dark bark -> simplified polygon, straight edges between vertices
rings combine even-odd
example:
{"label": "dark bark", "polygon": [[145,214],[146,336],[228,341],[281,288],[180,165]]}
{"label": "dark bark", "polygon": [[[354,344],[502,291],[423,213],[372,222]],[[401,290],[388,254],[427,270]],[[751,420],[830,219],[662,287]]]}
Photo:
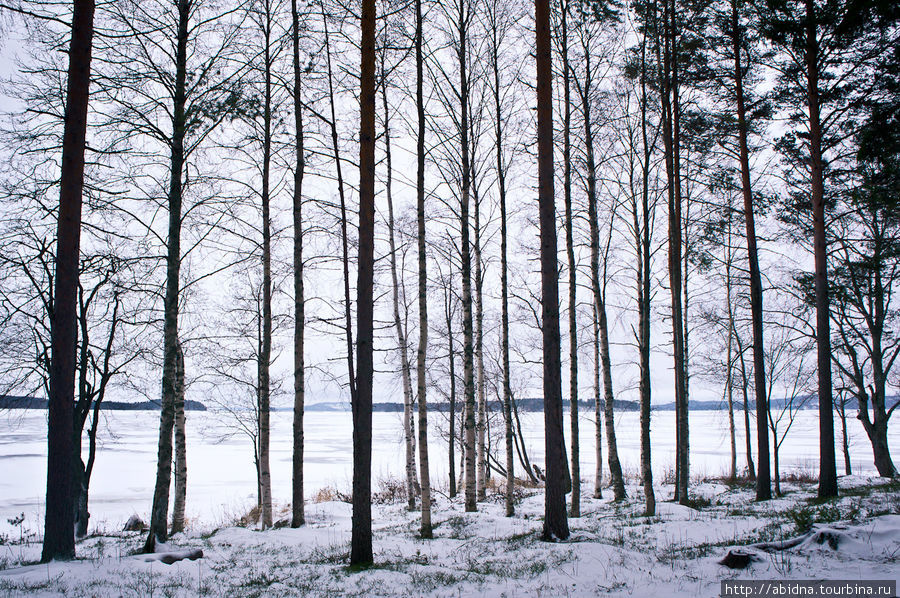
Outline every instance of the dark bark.
{"label": "dark bark", "polygon": [[819,75],[819,46],[817,36],[816,8],[813,0],[805,0],[807,43],[806,47],[807,95],[809,114],[809,164],[810,168],[814,247],[817,362],[819,405],[819,432],[820,464],[818,498],[836,497],[838,493],[834,445],[830,323],[827,266],[827,239],[826,234],[822,147],[822,128],[820,120]]}
{"label": "dark bark", "polygon": [[[683,504],[688,501],[689,461],[688,434],[688,406],[686,384],[684,330],[682,295],[683,280],[682,275],[682,193],[680,159],[680,108],[678,70],[678,26],[676,4],[674,0],[664,0],[662,39],[657,38],[657,54],[660,62],[662,89],[660,93],[662,112],[663,135],[667,183],[668,213],[668,264],[673,337],[674,384],[676,428],[675,500]],[[662,45],[662,55],[660,59],[660,47]]]}
{"label": "dark bark", "polygon": [[[109,330],[100,365],[95,361],[90,349],[90,333],[89,312],[91,304],[98,296],[101,287],[109,281],[107,277],[90,292],[85,295],[83,287],[79,284],[78,295],[78,325],[80,330],[78,376],[78,399],[74,408],[73,451],[75,506],[75,538],[84,538],[87,534],[90,515],[88,508],[89,504],[89,486],[96,455],[97,443],[96,439],[99,422],[100,411],[108,384],[114,373],[111,367],[113,345],[120,319],[120,301],[117,293],[113,293],[113,304]],[[91,424],[88,430],[88,458],[85,464],[82,453],[83,430],[90,416]],[[99,377],[99,381],[95,379],[93,385],[89,381],[89,372],[92,368]]]}
{"label": "dark bark", "polygon": [[461,239],[463,326],[464,386],[465,408],[464,416],[465,498],[465,511],[470,512],[477,511],[476,474],[476,409],[474,367],[473,310],[469,217],[471,185],[471,171],[469,138],[468,26],[469,20],[467,0],[458,0],[458,20],[456,25],[459,43],[457,50],[460,73],[460,86],[459,90],[460,110],[459,128],[462,164],[462,179],[460,217]]}
{"label": "dark bark", "polygon": [[295,141],[295,156],[293,202],[293,219],[294,237],[293,241],[294,320],[294,398],[293,425],[292,482],[292,512],[291,527],[297,528],[305,523],[303,463],[304,455],[304,430],[303,425],[305,394],[305,372],[304,351],[305,329],[305,312],[303,246],[303,211],[302,190],[305,166],[303,116],[301,95],[302,91],[302,82],[300,62],[299,33],[300,26],[297,0],[291,0],[292,26],[291,30],[292,46]]}
{"label": "dark bark", "polygon": [[537,109],[538,185],[542,295],[543,379],[546,465],[544,539],[550,541],[567,539],[569,535],[565,497],[568,474],[563,433],[558,285],[557,244],[554,195],[552,97],[552,66],[549,0],[535,0]]}
{"label": "dark bark", "polygon": [[740,364],[741,382],[745,430],[745,444],[747,464],[747,475],[751,481],[756,481],[756,471],[752,456],[752,440],[750,424],[750,413],[748,391],[749,384],[742,340],[735,327],[733,325],[732,330],[737,346],[737,355]]}
{"label": "dark bark", "polygon": [[258,365],[258,394],[260,481],[261,526],[264,530],[272,526],[272,507],[270,457],[270,376],[272,333],[272,303],[270,181],[272,142],[271,128],[272,124],[271,90],[272,80],[272,56],[271,37],[272,17],[270,6],[266,3],[262,23],[264,42],[263,54],[264,64],[263,136],[262,143],[263,156],[261,200],[262,222],[262,329],[261,344]]}
{"label": "dark bark", "polygon": [[[748,249],[750,296],[753,340],[754,381],[757,412],[758,456],[758,472],[756,476],[756,500],[768,500],[771,496],[768,431],[765,419],[768,408],[766,394],[765,360],[763,330],[763,296],[759,265],[749,161],[748,136],[748,129],[743,89],[744,69],[741,63],[742,34],[739,25],[737,0],[732,0],[732,48],[734,60],[734,74],[738,128],[739,156],[745,225]],[[746,422],[748,437],[748,466],[752,469],[752,459],[749,446],[749,422]],[[745,417],[749,417],[747,413],[745,400]]]}
{"label": "dark bark", "polygon": [[421,538],[432,538],[431,507],[431,494],[428,449],[428,438],[426,361],[428,340],[427,285],[427,266],[425,212],[425,116],[423,86],[423,21],[421,0],[416,0],[416,33],[415,37],[416,67],[417,150],[417,177],[416,181],[417,209],[418,285],[419,329],[419,342],[417,350],[417,385],[419,426],[418,433],[422,516],[420,530]]}
{"label": "dark bark", "polygon": [[641,44],[641,128],[643,155],[642,168],[641,209],[642,221],[637,283],[638,289],[638,308],[639,314],[638,343],[640,367],[639,393],[640,397],[641,478],[645,501],[645,515],[654,516],[656,503],[652,479],[650,426],[651,410],[650,351],[650,313],[651,305],[650,282],[650,199],[649,180],[651,164],[651,148],[648,137],[648,117],[649,101],[647,92],[648,80],[646,52],[646,36],[642,36]]}
{"label": "dark bark", "polygon": [[352,400],[354,461],[352,497],[353,501],[350,562],[351,566],[366,566],[373,563],[371,501],[372,399],[373,364],[374,245],[375,197],[375,42],[376,12],[374,0],[362,0],[361,37],[359,204],[359,249],[357,295],[357,367],[356,397]]}
{"label": "dark bark", "polygon": [[76,300],[79,272],[82,196],[84,181],[86,134],[93,32],[94,1],[90,0],[75,0],[74,5],[68,69],[57,233],[56,274],[53,311],[51,319],[51,354],[49,380],[48,447],[47,490],[42,562],[58,559],[68,560],[75,557],[74,534],[73,439],[73,421],[76,349]]}

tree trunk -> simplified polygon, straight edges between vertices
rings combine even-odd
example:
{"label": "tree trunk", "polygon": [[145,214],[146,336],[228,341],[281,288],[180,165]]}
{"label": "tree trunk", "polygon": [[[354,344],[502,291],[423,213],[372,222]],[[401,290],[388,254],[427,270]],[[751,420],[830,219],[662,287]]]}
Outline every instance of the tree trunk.
{"label": "tree trunk", "polygon": [[[568,298],[570,407],[571,463],[572,492],[570,510],[570,517],[580,517],[580,491],[581,485],[579,456],[578,399],[578,358],[576,295],[577,291],[576,268],[574,249],[571,180],[571,78],[568,54],[568,33],[567,26],[568,0],[561,2],[561,15],[560,40],[564,75],[563,120],[563,154],[564,174],[563,179],[567,262],[568,266]],[[597,433],[598,439],[597,450],[599,450],[599,429]],[[595,496],[600,488],[595,485]],[[598,463],[602,462],[598,454]],[[601,421],[597,419],[598,427]]]}
{"label": "tree trunk", "polygon": [[476,432],[473,330],[473,310],[470,239],[469,232],[469,218],[471,179],[471,168],[469,150],[469,98],[467,29],[468,25],[467,11],[467,0],[458,0],[458,16],[457,31],[459,38],[458,56],[460,72],[460,123],[459,128],[462,163],[462,181],[460,219],[461,239],[464,363],[464,384],[465,406],[464,424],[465,434],[464,442],[465,468],[465,511],[470,512],[477,511],[476,476]]}
{"label": "tree trunk", "polygon": [[350,566],[366,566],[373,563],[371,504],[372,399],[373,363],[374,252],[375,188],[375,42],[376,12],[374,0],[362,0],[361,37],[359,204],[359,249],[357,299],[358,351],[357,392],[352,404],[354,428],[353,435],[354,452],[352,524]]}
{"label": "tree trunk", "polygon": [[688,405],[686,392],[684,330],[682,296],[682,208],[679,131],[680,127],[680,112],[678,78],[678,62],[676,6],[674,0],[664,0],[663,23],[663,39],[656,42],[663,47],[661,64],[662,88],[660,95],[662,106],[663,134],[667,180],[668,216],[668,263],[672,318],[676,431],[675,500],[683,504],[688,501],[689,464],[688,459]]}
{"label": "tree trunk", "polygon": [[488,456],[485,438],[487,426],[487,406],[485,388],[483,345],[483,267],[481,247],[481,239],[480,202],[476,188],[474,196],[474,251],[475,273],[475,364],[477,368],[477,406],[478,416],[476,429],[477,433],[477,500],[483,502],[486,498],[486,485],[489,477]]}
{"label": "tree trunk", "polygon": [[418,435],[422,517],[420,531],[422,538],[432,538],[431,505],[431,494],[428,449],[428,438],[426,361],[428,341],[426,227],[425,214],[425,116],[423,86],[423,20],[421,0],[416,0],[416,34],[415,38],[416,54],[417,158],[417,213],[419,344],[417,350]]}
{"label": "tree trunk", "polygon": [[184,531],[185,519],[187,469],[186,450],[185,384],[185,370],[183,348],[179,341],[177,348],[175,395],[175,420],[174,429],[175,451],[174,494],[171,534],[175,534]]}
{"label": "tree trunk", "polygon": [[565,495],[568,475],[563,431],[558,286],[557,244],[554,194],[552,98],[552,66],[549,0],[535,0],[536,48],[538,179],[542,305],[543,372],[546,472],[543,538],[549,541],[567,539],[569,535]]}
{"label": "tree trunk", "polygon": [[646,34],[641,40],[641,128],[643,153],[641,202],[642,206],[642,229],[638,281],[639,339],[638,343],[640,367],[639,393],[640,397],[641,478],[645,501],[645,516],[655,515],[655,498],[652,479],[650,425],[651,414],[650,345],[650,311],[651,305],[650,282],[650,196],[649,185],[651,150],[648,138],[647,112],[649,107],[647,92],[648,79],[646,55]]}
{"label": "tree trunk", "polygon": [[857,417],[861,422],[872,445],[875,466],[880,476],[889,478],[897,475],[897,471],[893,464],[889,449],[887,437],[887,426],[888,416],[885,410],[883,394],[880,404],[880,410],[877,396],[872,397],[874,417],[870,417],[867,396],[864,390],[859,393],[859,412]]}
{"label": "tree trunk", "polygon": [[500,46],[499,31],[499,1],[495,0],[491,4],[493,21],[491,29],[491,52],[493,83],[493,96],[495,112],[495,143],[497,176],[500,211],[501,238],[500,242],[501,296],[501,359],[503,381],[502,398],[504,421],[506,460],[505,510],[507,518],[515,514],[514,495],[515,480],[514,467],[514,437],[512,423],[509,352],[508,272],[507,245],[506,170],[503,158],[503,122],[501,101],[499,51]]}
{"label": "tree trunk", "polygon": [[449,494],[451,498],[455,497],[458,491],[458,486],[456,474],[455,448],[456,432],[455,420],[456,410],[456,380],[454,338],[453,330],[452,291],[452,275],[447,282],[449,288],[445,290],[445,315],[448,334],[448,350],[450,385],[449,396],[449,435],[448,444],[449,466]]}
{"label": "tree trunk", "polygon": [[852,470],[849,449],[849,442],[847,426],[846,411],[846,405],[841,401],[839,409],[839,414],[841,423],[842,435],[842,445],[845,469],[845,475],[852,475]]}
{"label": "tree trunk", "polygon": [[337,184],[340,203],[342,254],[342,266],[344,290],[344,319],[349,388],[352,403],[357,392],[356,371],[354,364],[354,347],[352,325],[352,310],[350,286],[349,255],[348,219],[340,153],[339,148],[331,56],[330,39],[326,15],[323,11],[322,16],[324,29],[329,100],[331,118],[330,123],[330,129],[337,179]]}
{"label": "tree trunk", "polygon": [[291,527],[295,528],[305,524],[303,463],[304,457],[304,430],[303,425],[305,394],[305,364],[304,359],[305,313],[303,246],[303,211],[302,188],[305,171],[304,136],[301,93],[302,89],[299,42],[300,28],[297,0],[291,0],[293,60],[293,82],[295,138],[295,160],[293,203],[293,225],[294,229],[293,258],[294,306],[295,310],[294,325],[294,388],[292,476],[292,512]]}
{"label": "tree trunk", "polygon": [[733,339],[734,313],[732,303],[732,275],[731,271],[733,259],[733,250],[731,236],[731,224],[732,216],[731,205],[729,200],[727,226],[727,235],[725,267],[727,321],[726,362],[726,388],[725,392],[728,406],[729,430],[729,435],[731,455],[730,464],[730,480],[736,479],[737,473],[736,436],[735,431],[733,394]]}
{"label": "tree trunk", "polygon": [[57,559],[67,560],[75,557],[74,534],[73,439],[76,326],[76,296],[78,287],[82,197],[84,177],[87,113],[89,93],[94,7],[94,0],[75,0],[67,77],[66,104],[57,231],[56,272],[53,312],[51,316],[51,359],[49,377],[48,450],[47,489],[44,534],[41,562]]}
{"label": "tree trunk", "polygon": [[151,553],[155,551],[156,541],[165,542],[167,538],[168,510],[172,465],[172,446],[178,342],[178,302],[180,291],[180,269],[181,263],[180,238],[182,219],[182,197],[184,161],[184,140],[186,125],[185,111],[186,93],[188,25],[191,6],[190,0],[177,0],[178,27],[175,63],[174,99],[172,116],[173,130],[171,146],[170,181],[168,197],[169,219],[168,223],[166,288],[164,302],[162,394],[156,478],[148,536],[144,546],[144,552]]}
{"label": "tree trunk", "polygon": [[[748,248],[750,294],[753,342],[754,378],[757,413],[757,432],[758,436],[759,470],[756,476],[756,500],[766,500],[771,498],[771,488],[769,466],[768,428],[765,424],[765,415],[768,411],[766,395],[765,358],[763,332],[763,297],[756,236],[749,162],[748,133],[743,87],[744,71],[741,62],[741,30],[738,18],[737,0],[732,0],[732,48],[734,60],[734,76],[737,107],[739,152],[746,233]],[[745,420],[747,435],[747,450],[748,466],[752,477],[753,468],[749,437],[750,433],[745,384]],[[743,372],[743,351],[740,351]]]}
{"label": "tree trunk", "polygon": [[601,368],[600,357],[600,340],[599,323],[596,302],[594,302],[592,312],[593,336],[593,350],[594,364],[593,381],[595,412],[595,480],[593,498],[598,499],[602,498],[603,465],[602,460],[602,444],[601,403],[600,372]]}
{"label": "tree trunk", "polygon": [[[749,405],[748,388],[749,384],[744,356],[744,350],[741,338],[734,326],[732,326],[732,330],[737,346],[737,354],[740,364],[741,384],[743,403],[747,466],[748,478],[752,481],[757,480],[756,471],[752,456],[752,448]],[[767,443],[765,448],[768,449]]]}
{"label": "tree trunk", "polygon": [[261,349],[259,359],[259,436],[261,523],[262,530],[272,526],[272,510],[270,452],[270,377],[272,331],[271,229],[270,206],[271,134],[272,115],[271,110],[271,84],[272,78],[271,33],[272,17],[267,4],[263,27],[264,39],[264,62],[263,159],[261,199],[262,215],[262,266],[263,270],[262,307],[262,328]]}
{"label": "tree trunk", "polygon": [[394,325],[398,343],[404,401],[403,421],[404,431],[407,508],[411,511],[416,510],[416,498],[419,493],[419,484],[416,471],[415,450],[415,433],[412,413],[413,397],[407,339],[400,315],[400,289],[397,264],[397,251],[395,237],[395,227],[392,191],[392,167],[390,133],[390,118],[387,94],[387,80],[384,63],[384,56],[382,52],[382,74],[381,81],[384,116],[384,134],[386,154],[386,194],[388,210],[388,234],[392,283],[392,301]]}
{"label": "tree trunk", "polygon": [[834,446],[831,358],[830,321],[827,268],[827,241],[825,225],[825,208],[822,147],[822,132],[820,116],[818,80],[819,76],[819,50],[817,36],[817,21],[814,0],[805,0],[807,36],[806,58],[807,72],[807,96],[809,111],[809,152],[813,222],[815,277],[817,362],[819,403],[820,464],[818,496],[822,498],[836,497],[838,493]]}

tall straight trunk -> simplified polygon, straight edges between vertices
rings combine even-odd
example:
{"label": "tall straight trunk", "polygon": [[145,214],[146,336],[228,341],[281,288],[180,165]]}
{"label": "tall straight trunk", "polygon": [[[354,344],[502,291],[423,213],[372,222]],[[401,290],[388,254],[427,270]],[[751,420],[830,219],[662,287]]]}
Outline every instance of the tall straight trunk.
{"label": "tall straight trunk", "polygon": [[727,327],[726,356],[726,383],[725,392],[728,408],[730,451],[730,479],[734,480],[737,475],[737,456],[733,396],[733,339],[734,313],[732,305],[732,276],[731,272],[733,256],[733,251],[731,241],[731,211],[729,206],[728,227],[726,249],[725,269],[726,291]]}
{"label": "tall straight trunk", "polygon": [[[578,358],[576,295],[576,266],[574,250],[572,202],[571,185],[571,75],[568,54],[568,41],[567,18],[569,5],[568,0],[563,0],[560,7],[561,15],[560,39],[563,67],[564,90],[563,105],[563,155],[564,173],[563,177],[567,263],[568,267],[568,314],[569,336],[569,377],[571,464],[572,492],[570,508],[570,517],[580,517],[580,490],[581,486],[580,469],[578,414]],[[595,424],[600,427],[600,419]],[[596,494],[600,487],[595,487]]]}
{"label": "tall straight trunk", "polygon": [[303,425],[305,396],[305,372],[304,351],[305,329],[305,304],[303,270],[303,218],[302,189],[305,170],[304,135],[301,93],[302,83],[300,62],[299,33],[300,27],[297,0],[291,0],[292,27],[291,31],[292,45],[295,147],[294,188],[292,205],[294,237],[293,244],[294,318],[294,389],[292,475],[292,510],[291,527],[297,528],[305,523],[303,463],[304,457],[304,429]]}
{"label": "tall straight trunk", "polygon": [[263,117],[263,161],[261,199],[262,217],[262,267],[263,271],[262,292],[262,326],[261,349],[259,359],[259,403],[258,407],[259,421],[260,495],[261,509],[261,527],[265,529],[272,526],[272,508],[270,454],[270,377],[272,329],[271,229],[270,206],[270,182],[272,137],[271,132],[272,119],[271,102],[272,71],[271,34],[272,18],[270,6],[266,1],[263,26],[264,42],[264,94]]}
{"label": "tall straight trunk", "polygon": [[413,396],[407,338],[400,315],[400,288],[397,263],[392,187],[392,162],[390,132],[390,118],[387,94],[387,78],[385,72],[384,57],[382,53],[381,76],[382,105],[384,112],[384,133],[386,156],[386,194],[388,210],[388,224],[389,258],[392,281],[392,303],[394,324],[400,355],[401,376],[404,400],[403,420],[404,432],[407,505],[410,512],[416,508],[416,498],[419,493],[419,484],[416,470],[414,425],[412,413]]}
{"label": "tall straight trunk", "polygon": [[485,441],[487,426],[487,407],[485,387],[483,344],[483,266],[481,246],[481,217],[480,202],[477,189],[474,195],[474,242],[473,247],[475,271],[474,273],[475,285],[475,363],[477,370],[477,473],[477,500],[482,501],[486,500],[486,485],[489,477],[488,456],[488,448]]}
{"label": "tall straight trunk", "polygon": [[602,456],[602,428],[600,421],[602,413],[601,384],[600,339],[599,322],[596,302],[592,304],[592,324],[593,330],[592,343],[594,364],[593,379],[594,403],[594,413],[596,422],[595,429],[595,479],[593,496],[596,500],[602,498],[603,469]]}
{"label": "tall straight trunk", "polygon": [[[734,60],[734,73],[737,108],[739,152],[744,214],[748,251],[751,312],[753,340],[754,381],[756,401],[759,467],[756,477],[756,500],[766,500],[771,498],[768,431],[765,420],[768,409],[766,394],[765,360],[763,330],[763,296],[759,265],[749,161],[748,130],[743,86],[744,72],[741,62],[742,33],[739,25],[737,0],[732,0],[732,48]],[[748,444],[747,448],[748,468],[753,471],[749,440],[749,416],[745,399],[745,415]],[[743,352],[741,358],[743,364]]]}
{"label": "tall straight trunk", "polygon": [[[752,438],[750,424],[750,412],[748,392],[749,383],[744,355],[744,349],[741,337],[737,332],[736,327],[732,326],[732,331],[737,347],[737,355],[740,363],[741,383],[743,402],[747,466],[748,476],[751,481],[755,481],[757,477],[752,455]],[[768,443],[765,448],[768,450]]]}
{"label": "tall straight trunk", "polygon": [[838,493],[834,444],[830,324],[827,267],[827,240],[826,236],[822,146],[822,129],[820,120],[819,73],[819,48],[817,36],[817,18],[814,0],[805,0],[807,36],[806,58],[807,74],[807,97],[809,112],[809,155],[814,246],[817,362],[819,405],[820,464],[818,498],[836,497]]}
{"label": "tall straight trunk", "polygon": [[[589,51],[585,57],[586,79],[580,94],[584,119],[588,215],[590,234],[591,262],[591,279],[593,299],[593,307],[597,325],[597,338],[599,357],[599,367],[602,372],[604,387],[604,417],[607,429],[608,461],[615,499],[620,500],[625,497],[624,482],[618,457],[617,444],[614,426],[614,392],[612,382],[610,350],[608,334],[608,322],[605,305],[606,283],[606,263],[601,272],[600,263],[600,249],[599,216],[597,206],[597,171],[593,147],[594,135],[591,106],[591,59]],[[598,469],[595,483],[594,496],[600,498],[601,447],[599,441],[601,434],[601,420],[598,416],[596,420],[598,444],[596,445]],[[570,286],[575,286],[574,280],[570,280]],[[599,392],[594,399],[599,402]],[[577,347],[571,346],[573,353]],[[570,320],[570,326],[575,325]]]}
{"label": "tall straight trunk", "polygon": [[66,105],[59,198],[59,212],[57,226],[56,274],[53,312],[51,318],[51,359],[49,377],[48,447],[47,488],[42,562],[58,559],[68,560],[75,557],[74,533],[73,440],[76,328],[76,298],[78,286],[82,198],[84,178],[87,114],[89,94],[94,8],[94,0],[74,0],[67,78]]}
{"label": "tall straight trunk", "polygon": [[448,353],[450,382],[449,399],[449,436],[448,440],[449,470],[449,494],[451,498],[455,497],[458,491],[455,454],[456,432],[455,418],[456,414],[456,380],[455,357],[453,326],[452,294],[452,275],[447,282],[449,288],[445,292],[445,320],[448,332]]}
{"label": "tall straight trunk", "polygon": [[563,427],[562,404],[557,249],[553,167],[552,66],[549,0],[535,0],[537,108],[538,184],[542,297],[543,377],[546,469],[545,496],[545,513],[543,536],[544,540],[566,540],[569,535],[565,495],[569,474],[566,460]]}
{"label": "tall straight trunk", "polygon": [[375,184],[375,43],[376,9],[374,0],[362,0],[361,26],[359,203],[359,246],[357,300],[358,345],[356,395],[352,403],[354,429],[353,434],[354,458],[352,497],[353,501],[350,562],[351,566],[365,566],[373,563],[371,501],[372,405],[373,359],[374,258]]}
{"label": "tall straight trunk", "polygon": [[341,221],[342,264],[344,295],[344,320],[349,386],[352,403],[357,391],[356,372],[354,364],[354,347],[352,327],[352,310],[350,286],[348,219],[338,136],[330,42],[330,37],[326,15],[323,10],[322,16],[325,39],[325,45],[330,113],[330,131],[335,164],[340,207]]}
{"label": "tall straight trunk", "polygon": [[638,344],[640,367],[639,393],[640,397],[641,479],[645,500],[645,515],[654,516],[656,504],[652,478],[650,425],[651,413],[650,346],[650,311],[651,305],[650,282],[650,221],[649,184],[651,152],[648,136],[648,98],[647,91],[648,79],[646,53],[646,35],[641,40],[641,128],[643,154],[641,199],[642,217],[640,257],[637,277],[639,322],[638,337]]}
{"label": "tall straight trunk", "polygon": [[688,454],[688,406],[686,393],[684,331],[682,293],[682,203],[680,161],[680,108],[678,74],[677,21],[675,0],[664,0],[662,39],[656,43],[663,45],[661,98],[662,104],[663,134],[667,177],[668,217],[669,242],[668,247],[668,262],[672,320],[676,430],[676,459],[675,500],[683,504],[687,504],[689,471]]}
{"label": "tall straight trunk", "polygon": [[172,120],[173,130],[171,142],[170,179],[168,197],[169,212],[166,266],[167,270],[164,303],[162,392],[156,478],[148,536],[143,549],[148,553],[155,552],[156,541],[163,542],[167,541],[168,511],[172,464],[172,446],[178,342],[178,302],[180,291],[180,269],[181,263],[180,240],[182,217],[183,172],[185,159],[184,142],[186,123],[185,113],[186,93],[188,23],[191,7],[191,0],[177,0],[178,20],[175,63],[175,75]]}
{"label": "tall straight trunk", "polygon": [[418,286],[419,328],[419,342],[417,350],[418,437],[421,492],[421,520],[420,533],[423,538],[432,538],[430,473],[429,471],[428,438],[426,361],[428,342],[427,279],[426,231],[425,220],[425,115],[423,85],[424,81],[422,43],[423,45],[423,20],[421,0],[416,0],[416,35],[415,39],[416,53],[417,165],[416,191],[417,195]]}
{"label": "tall straight trunk", "polygon": [[177,351],[175,393],[175,417],[174,430],[175,452],[174,491],[173,509],[171,530],[172,534],[184,531],[185,519],[187,470],[186,449],[185,381],[185,368],[183,348],[180,341],[177,346]]}
{"label": "tall straight trunk", "polygon": [[459,128],[462,163],[462,180],[460,216],[462,276],[464,381],[465,411],[464,417],[465,493],[465,511],[470,512],[477,510],[476,476],[476,408],[474,370],[473,309],[469,221],[471,174],[469,134],[468,30],[467,0],[458,0],[458,16],[457,29],[459,44],[457,51],[460,71],[460,123]]}
{"label": "tall straight trunk", "polygon": [[499,15],[500,5],[499,0],[492,0],[490,16],[493,20],[490,31],[491,37],[490,46],[493,81],[493,95],[495,114],[495,146],[501,234],[500,246],[501,306],[501,334],[502,398],[502,405],[504,418],[506,479],[505,490],[505,510],[507,518],[515,514],[514,496],[515,479],[514,468],[514,438],[512,422],[509,345],[508,276],[508,242],[506,194],[506,177],[507,171],[503,158],[503,147],[504,137],[501,98],[499,52],[500,47],[499,30]]}

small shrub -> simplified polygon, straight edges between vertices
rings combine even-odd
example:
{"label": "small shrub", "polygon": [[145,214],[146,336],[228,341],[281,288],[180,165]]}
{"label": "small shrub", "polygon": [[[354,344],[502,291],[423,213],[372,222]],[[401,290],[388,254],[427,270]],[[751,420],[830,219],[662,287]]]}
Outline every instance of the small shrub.
{"label": "small shrub", "polygon": [[710,507],[712,505],[712,501],[710,498],[701,496],[696,496],[687,500],[685,505],[695,510],[699,510]]}
{"label": "small shrub", "polygon": [[783,483],[818,484],[819,481],[817,473],[811,470],[796,469],[780,475],[780,481]]}
{"label": "small shrub", "polygon": [[390,477],[379,480],[378,485],[378,489],[372,495],[372,502],[375,504],[393,504],[407,501],[407,492],[405,480],[394,477]]}
{"label": "small shrub", "polygon": [[311,502],[317,503],[321,503],[334,501],[338,501],[348,503],[352,502],[350,495],[340,492],[335,486],[328,486],[318,489]]}
{"label": "small shrub", "polygon": [[837,505],[823,505],[817,510],[816,517],[816,522],[827,523],[835,522],[844,519],[840,507]]}
{"label": "small shrub", "polygon": [[788,512],[789,518],[793,521],[797,533],[804,534],[810,531],[815,521],[815,512],[809,507],[804,505],[804,507],[797,509]]}

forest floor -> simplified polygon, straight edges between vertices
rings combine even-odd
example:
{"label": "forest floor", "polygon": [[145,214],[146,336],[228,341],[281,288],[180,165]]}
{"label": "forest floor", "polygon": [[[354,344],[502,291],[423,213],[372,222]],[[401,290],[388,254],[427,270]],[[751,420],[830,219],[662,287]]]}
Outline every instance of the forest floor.
{"label": "forest floor", "polygon": [[[205,556],[168,565],[135,553],[144,536],[137,532],[97,532],[77,544],[77,560],[39,565],[40,544],[0,536],[0,596],[397,596],[592,596],[596,595],[718,597],[722,579],[900,580],[900,481],[858,476],[840,477],[841,498],[824,502],[815,499],[815,484],[799,481],[782,483],[783,497],[757,504],[751,484],[709,480],[692,485],[693,505],[689,507],[663,501],[672,495],[672,486],[657,487],[657,515],[644,517],[639,486],[628,486],[629,499],[613,504],[609,488],[601,500],[583,496],[581,517],[569,519],[571,536],[567,542],[549,543],[540,540],[544,499],[540,489],[520,489],[514,518],[504,517],[503,496],[491,493],[476,513],[465,513],[460,498],[437,497],[434,507],[434,540],[418,539],[418,513],[407,511],[400,492],[381,492],[373,508],[375,566],[359,572],[348,568],[351,507],[336,492],[321,492],[307,507],[307,525],[298,529],[283,528],[261,531],[238,525],[190,530],[171,539],[172,550],[201,548]],[[753,556],[748,569],[732,570],[718,563],[734,547],[742,547]],[[751,544],[803,537],[794,547],[767,551]]]}

